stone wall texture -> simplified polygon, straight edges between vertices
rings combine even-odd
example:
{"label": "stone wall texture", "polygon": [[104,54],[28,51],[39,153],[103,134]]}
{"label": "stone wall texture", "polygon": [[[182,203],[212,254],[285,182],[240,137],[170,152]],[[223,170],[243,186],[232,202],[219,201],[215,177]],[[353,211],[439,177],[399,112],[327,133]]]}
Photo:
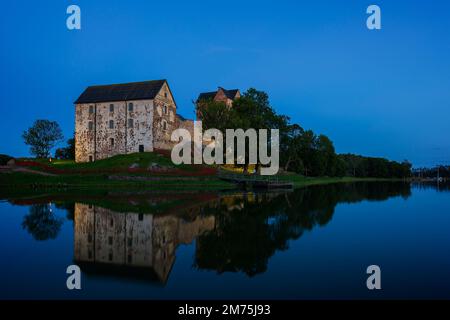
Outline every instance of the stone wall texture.
{"label": "stone wall texture", "polygon": [[76,162],[85,162],[98,160],[119,154],[123,154],[139,152],[141,147],[146,152],[153,151],[153,100],[139,100],[135,101],[126,101],[83,104],[77,104],[75,107],[76,111],[75,130],[75,158]]}
{"label": "stone wall texture", "polygon": [[138,152],[150,152],[156,149],[170,150],[176,144],[171,141],[171,133],[178,128],[185,128],[193,135],[194,124],[192,120],[182,120],[178,117],[176,103],[166,82],[153,100],[118,101],[82,104],[75,104],[75,162],[86,162],[98,160],[120,154],[126,154]]}

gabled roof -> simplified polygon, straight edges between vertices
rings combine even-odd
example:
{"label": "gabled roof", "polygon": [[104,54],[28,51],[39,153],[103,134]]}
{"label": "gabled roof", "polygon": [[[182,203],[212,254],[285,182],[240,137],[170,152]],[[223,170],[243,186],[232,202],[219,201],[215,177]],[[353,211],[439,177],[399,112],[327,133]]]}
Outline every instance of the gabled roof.
{"label": "gabled roof", "polygon": [[200,93],[198,98],[197,101],[202,100],[206,100],[213,99],[217,93],[217,91],[213,91],[215,92],[208,92]]}
{"label": "gabled roof", "polygon": [[225,89],[221,88],[224,92],[227,97],[228,98],[232,100],[234,100],[238,91],[240,90],[238,89],[227,90]]}
{"label": "gabled roof", "polygon": [[224,91],[224,93],[228,99],[234,100],[239,90],[240,89],[236,89],[228,90],[221,87],[219,87],[218,90],[212,92],[208,92],[200,93],[198,98],[197,101],[204,100],[214,99],[217,93],[220,89]]}
{"label": "gabled roof", "polygon": [[155,80],[139,82],[128,83],[107,85],[89,86],[85,90],[74,103],[76,104],[85,103],[90,103],[114,101],[139,100],[150,99],[154,99],[166,81],[164,78],[163,80]]}

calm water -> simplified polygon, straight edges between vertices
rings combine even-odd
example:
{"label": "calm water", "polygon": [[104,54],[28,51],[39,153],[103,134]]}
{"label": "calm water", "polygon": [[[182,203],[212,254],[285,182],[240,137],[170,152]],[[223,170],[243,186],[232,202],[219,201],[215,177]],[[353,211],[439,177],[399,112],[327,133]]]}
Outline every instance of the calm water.
{"label": "calm water", "polygon": [[[450,298],[450,188],[441,185],[438,189],[435,185],[422,186],[399,183],[358,183],[311,187],[287,193],[242,193],[238,192],[216,193],[170,193],[164,192],[76,194],[64,193],[14,197],[4,195],[0,207],[0,272],[0,298],[62,298],[66,299],[95,298],[193,299],[198,298],[320,298]],[[80,265],[82,272],[82,291],[66,290],[66,267],[72,264]],[[366,287],[366,267],[373,264],[380,265],[382,291],[369,291]]]}

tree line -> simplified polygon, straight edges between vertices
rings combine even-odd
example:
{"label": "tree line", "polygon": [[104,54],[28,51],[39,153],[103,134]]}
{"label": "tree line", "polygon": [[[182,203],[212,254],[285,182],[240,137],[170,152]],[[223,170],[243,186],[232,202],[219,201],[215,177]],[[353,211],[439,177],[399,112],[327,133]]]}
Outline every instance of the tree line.
{"label": "tree line", "polygon": [[414,169],[412,173],[414,177],[419,178],[437,178],[437,177],[449,179],[450,177],[450,166],[446,165],[440,165],[435,167],[429,168],[423,167]]}
{"label": "tree line", "polygon": [[[317,134],[310,130],[306,130],[296,123],[291,123],[290,117],[276,113],[275,109],[270,105],[268,96],[265,92],[250,88],[233,102],[233,106],[229,107],[224,103],[212,99],[199,101],[197,105],[197,114],[202,120],[204,129],[216,128],[225,133],[227,129],[279,129],[280,141],[280,166],[283,170],[297,173],[306,176],[322,176],[339,177],[346,176],[363,177],[402,178],[411,176],[411,163],[405,160],[401,163],[382,158],[376,158],[350,154],[337,154],[330,138],[323,134]],[[249,165],[247,161],[243,166],[244,172],[248,172]],[[255,173],[261,165],[257,163]]]}

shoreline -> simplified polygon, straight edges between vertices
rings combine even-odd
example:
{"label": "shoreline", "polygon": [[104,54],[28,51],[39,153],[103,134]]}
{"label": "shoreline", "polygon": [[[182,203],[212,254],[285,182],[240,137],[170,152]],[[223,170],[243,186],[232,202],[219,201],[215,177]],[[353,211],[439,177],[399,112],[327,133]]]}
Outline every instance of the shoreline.
{"label": "shoreline", "polygon": [[[130,176],[124,176],[124,179],[110,179],[110,177],[105,175],[88,175],[84,176],[80,175],[48,176],[37,175],[29,173],[17,172],[12,173],[0,173],[0,196],[6,193],[21,193],[20,190],[29,192],[50,191],[54,191],[81,190],[85,191],[106,190],[125,190],[136,191],[155,190],[178,191],[196,191],[245,190],[232,183],[224,181],[215,176],[203,177],[191,177],[187,180],[186,177],[155,177],[155,179],[144,179],[140,180],[138,175],[135,179],[129,179]],[[293,185],[293,189],[316,185],[322,185],[339,183],[395,181],[405,181],[407,180],[395,178],[369,178],[347,177],[305,177],[292,174],[292,175],[279,175],[280,181],[291,182]]]}

